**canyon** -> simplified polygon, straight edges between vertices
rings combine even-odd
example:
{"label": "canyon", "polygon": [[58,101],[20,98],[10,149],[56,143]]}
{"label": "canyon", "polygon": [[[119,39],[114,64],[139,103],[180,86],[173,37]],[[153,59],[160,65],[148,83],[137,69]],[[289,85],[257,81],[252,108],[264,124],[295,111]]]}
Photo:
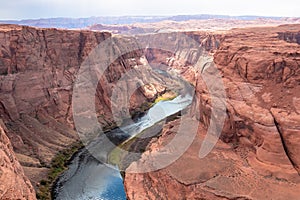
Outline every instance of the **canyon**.
{"label": "canyon", "polygon": [[[125,186],[128,199],[283,199],[299,199],[299,193],[299,133],[300,118],[299,111],[299,59],[299,44],[297,39],[299,34],[299,26],[280,26],[276,28],[257,28],[235,29],[224,35],[214,34],[207,43],[214,55],[214,62],[216,67],[220,71],[226,92],[226,99],[224,103],[226,107],[226,120],[219,140],[214,149],[204,158],[199,158],[199,150],[206,134],[211,124],[210,118],[218,119],[218,116],[212,115],[212,109],[218,109],[218,105],[213,108],[212,99],[217,97],[218,93],[212,93],[208,86],[214,79],[204,82],[200,75],[203,71],[196,71],[195,88],[197,97],[193,104],[193,108],[190,114],[199,125],[197,135],[189,149],[177,160],[166,168],[147,173],[134,174],[125,173]],[[147,154],[153,154],[170,142],[177,133],[179,126],[191,127],[193,122],[175,120],[165,125],[161,135],[151,141],[140,161],[147,158]],[[161,60],[165,60],[164,54],[158,52],[154,52]],[[183,134],[188,134],[191,130],[187,128]],[[165,150],[171,154],[175,150]]]}
{"label": "canyon", "polygon": [[[41,181],[46,178],[53,159],[57,153],[71,146],[80,140],[74,128],[72,113],[72,87],[81,63],[91,50],[101,42],[112,36],[106,32],[72,31],[52,29],[38,29],[24,26],[6,25],[0,25],[1,54],[0,69],[1,76],[0,85],[1,95],[0,99],[1,105],[0,114],[7,128],[7,135],[12,143],[15,153],[25,172],[34,186],[38,187]],[[125,94],[124,99],[130,99],[130,111],[137,114],[144,111],[147,107],[144,102],[153,101],[160,94],[166,91],[169,85],[169,90],[178,85],[173,80],[157,73],[153,73],[145,63],[142,51],[136,50],[125,55],[110,64],[105,72],[105,77],[99,81],[96,93],[96,102],[97,116],[106,131],[116,126],[110,111],[111,107],[118,107],[117,102],[113,104],[109,98],[112,93],[112,88],[117,87],[115,83],[127,70],[133,70],[136,78],[131,82],[119,81],[118,84],[129,86],[121,88]],[[114,46],[113,52],[125,45],[131,45],[126,38],[121,38],[117,41],[119,46]],[[135,88],[138,82],[142,86],[132,94],[130,88]],[[163,79],[164,85],[155,84],[159,79]],[[132,45],[136,46],[133,40]],[[123,90],[127,88],[127,93]]]}
{"label": "canyon", "polygon": [[[223,101],[226,106],[226,117],[220,138],[214,149],[204,158],[199,158],[198,153],[211,122],[211,118],[218,119],[218,116],[212,116],[212,95],[207,83],[202,80],[201,75],[210,69],[204,64],[198,68],[193,67],[196,61],[194,49],[188,48],[183,51],[168,52],[160,49],[138,49],[138,44],[134,37],[116,35],[106,32],[82,30],[65,30],[50,28],[37,28],[14,25],[0,25],[0,93],[1,141],[1,157],[0,176],[1,182],[0,199],[35,199],[34,187],[37,191],[42,180],[46,179],[53,160],[58,153],[78,142],[79,138],[74,128],[72,101],[73,86],[81,65],[93,49],[110,37],[113,42],[111,52],[121,52],[124,47],[134,50],[109,63],[103,77],[99,79],[95,96],[95,103],[97,118],[104,130],[111,130],[124,122],[116,122],[110,110],[121,105],[110,100],[114,90],[122,91],[121,101],[129,101],[129,109],[132,116],[142,114],[159,95],[182,86],[179,82],[151,69],[150,65],[156,69],[178,74],[195,87],[195,93],[190,112],[184,114],[191,116],[193,120],[184,125],[197,124],[197,134],[192,144],[180,158],[165,168],[151,172],[143,173],[125,173],[124,182],[127,199],[297,199],[299,195],[300,181],[300,149],[298,144],[300,140],[300,70],[299,66],[300,58],[300,26],[294,24],[275,27],[264,27],[207,31],[187,31],[181,33],[196,41],[206,54],[213,58],[213,64],[220,73],[227,96]],[[180,118],[166,122],[161,133],[146,144],[144,155],[154,153],[171,141],[180,125]],[[179,42],[173,33],[157,33],[155,39],[147,41],[158,45],[170,37],[174,37],[174,43]],[[129,71],[133,71],[135,78],[125,81],[120,78]],[[132,93],[138,82],[140,87]],[[142,155],[141,162],[147,157]],[[134,166],[136,160],[128,166]],[[127,87],[117,88],[121,85]],[[190,131],[186,128],[186,134]]]}

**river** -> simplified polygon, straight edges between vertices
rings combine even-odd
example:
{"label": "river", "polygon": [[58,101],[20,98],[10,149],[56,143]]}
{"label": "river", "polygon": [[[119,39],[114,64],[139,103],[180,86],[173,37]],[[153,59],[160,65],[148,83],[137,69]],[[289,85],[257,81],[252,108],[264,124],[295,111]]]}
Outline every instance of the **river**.
{"label": "river", "polygon": [[[109,146],[107,142],[106,143],[107,137],[100,137],[97,144],[93,143],[94,147],[90,148],[84,148],[74,155],[68,166],[68,170],[61,175],[56,182],[53,188],[53,198],[57,200],[126,200],[126,194],[124,189],[122,176],[117,168],[103,163],[99,161],[104,159],[96,159],[91,153],[91,149],[97,149],[97,151],[104,149],[102,157],[104,156],[107,160],[107,152],[113,151],[114,146]],[[170,101],[160,101],[152,107],[149,110],[145,115],[133,123],[110,131],[109,135],[126,138],[127,140],[137,135],[146,129],[151,127],[158,122],[182,110],[192,103],[192,96],[188,94],[184,96],[179,96]]]}

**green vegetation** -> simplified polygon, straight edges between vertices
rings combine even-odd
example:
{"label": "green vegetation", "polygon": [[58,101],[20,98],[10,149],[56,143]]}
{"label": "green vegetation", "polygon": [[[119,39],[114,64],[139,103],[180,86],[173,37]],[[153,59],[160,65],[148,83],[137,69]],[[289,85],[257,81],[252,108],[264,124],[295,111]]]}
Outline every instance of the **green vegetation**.
{"label": "green vegetation", "polygon": [[144,112],[150,109],[154,104],[154,103],[149,102],[145,102],[141,105],[140,110],[142,112]]}
{"label": "green vegetation", "polygon": [[159,96],[152,102],[147,102],[147,101],[141,104],[141,106],[137,109],[133,111],[130,112],[131,116],[138,116],[138,114],[141,114],[146,112],[147,111],[156,104],[161,101],[167,101],[172,100],[178,96],[177,92],[175,92],[170,90],[168,91],[167,91],[163,94]]}
{"label": "green vegetation", "polygon": [[67,163],[76,152],[84,146],[81,142],[78,142],[74,144],[70,146],[71,147],[58,153],[54,159],[52,161],[48,175],[47,179],[40,182],[40,185],[37,192],[37,199],[44,200],[50,200],[51,198],[51,190],[54,182],[58,177],[61,173],[62,173],[67,169],[66,165]]}
{"label": "green vegetation", "polygon": [[[121,164],[122,158],[126,155],[122,154],[122,150],[127,151],[129,151],[133,144],[137,141],[138,137],[148,132],[150,128],[147,129],[143,130],[143,131],[134,137],[118,145],[118,148],[113,149],[110,153],[108,159],[109,163],[113,165],[118,165],[120,169],[121,168]],[[175,92],[173,91],[168,91],[163,94],[157,97],[155,101],[152,103],[146,102],[143,104],[142,105],[141,109],[143,112],[147,110],[157,103],[161,101],[168,101],[172,100],[178,96],[179,95]],[[170,119],[173,118],[175,119],[178,115],[177,113],[173,115],[175,116],[170,116]],[[156,125],[160,123],[159,121]]]}
{"label": "green vegetation", "polygon": [[[151,139],[152,138],[157,136],[161,130],[161,126],[163,125],[163,120],[159,122],[158,122],[152,126],[148,128],[147,128],[135,136],[119,145],[111,151],[108,157],[108,161],[110,164],[119,166],[120,169],[125,166],[122,166],[122,160],[127,154],[127,152],[131,152],[134,149],[138,151],[144,152],[146,147],[146,146]],[[141,139],[142,134],[146,138],[142,139]],[[121,151],[124,149],[125,153]],[[147,135],[151,135],[148,138]],[[155,133],[155,135],[152,134]],[[147,141],[146,142],[146,143],[143,142]]]}
{"label": "green vegetation", "polygon": [[[47,179],[41,181],[39,188],[37,192],[37,199],[44,200],[51,200],[51,190],[54,183],[58,176],[63,173],[67,169],[66,165],[71,158],[79,149],[83,147],[83,144],[78,142],[74,144],[69,148],[63,151],[59,152],[56,156],[52,161],[51,165]],[[109,162],[114,165],[118,165],[120,168],[122,158],[126,155],[123,155],[121,149],[129,151],[131,147],[137,140],[139,136],[144,134],[144,133],[149,130],[145,129],[141,133],[129,140],[124,142],[118,146],[120,148],[115,148],[109,155]],[[157,97],[153,103],[145,102],[141,107],[141,111],[144,112],[152,107],[152,106],[161,101],[165,101],[172,100],[178,96],[177,92],[171,91],[167,91],[167,92]],[[106,131],[110,130],[117,125],[113,124],[113,123],[108,125],[103,129]]]}
{"label": "green vegetation", "polygon": [[174,99],[178,96],[178,93],[173,91],[168,91],[166,92],[161,95],[157,97],[153,103],[145,102],[149,104],[146,105],[148,106],[147,109],[144,110],[146,110],[150,109],[150,108],[161,101],[170,101]]}
{"label": "green vegetation", "polygon": [[[113,165],[118,165],[120,169],[121,167],[121,161],[123,156],[122,154],[122,150],[129,151],[129,149],[133,143],[134,143],[137,138],[137,136],[133,137],[133,138],[122,143],[117,147],[111,151],[108,157],[108,162]],[[142,131],[141,135],[143,133]]]}
{"label": "green vegetation", "polygon": [[155,104],[161,101],[169,101],[175,99],[178,95],[178,94],[172,91],[169,91],[157,97],[154,103]]}

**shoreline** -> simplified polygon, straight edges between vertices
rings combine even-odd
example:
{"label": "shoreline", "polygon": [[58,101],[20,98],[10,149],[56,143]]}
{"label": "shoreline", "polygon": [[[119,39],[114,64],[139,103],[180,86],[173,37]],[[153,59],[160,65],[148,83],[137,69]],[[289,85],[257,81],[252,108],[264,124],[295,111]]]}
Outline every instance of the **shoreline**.
{"label": "shoreline", "polygon": [[[68,170],[68,166],[75,156],[84,148],[85,148],[85,145],[80,142],[82,141],[78,141],[71,145],[67,148],[56,155],[51,164],[47,179],[41,181],[36,194],[37,198],[43,200],[52,199],[56,196],[55,187],[54,187],[59,179],[60,176],[67,170]],[[144,115],[150,108],[156,104],[161,101],[167,101],[172,100],[178,96],[177,92],[171,91],[166,91],[162,94],[158,95],[156,99],[152,102],[148,102],[149,106],[148,108],[147,106],[147,110],[142,111]],[[116,128],[114,125],[106,128],[104,128],[104,133],[106,133]],[[124,175],[121,170],[119,172],[123,180],[124,180]],[[133,138],[126,142],[126,143],[133,139],[135,138]],[[175,114],[178,115],[178,113]]]}
{"label": "shoreline", "polygon": [[[136,152],[137,151],[142,153],[142,152],[146,150],[146,148],[153,138],[156,138],[160,136],[162,129],[164,124],[161,122],[165,122],[168,123],[175,120],[179,118],[184,110],[175,113],[158,122],[157,122],[152,126],[147,128],[140,133],[133,137],[121,143],[114,149],[109,153],[108,158],[108,162],[113,165],[117,165],[119,168],[123,168],[123,166],[124,166],[128,167],[130,163],[127,162],[132,162],[136,160],[130,160],[126,159],[127,153],[123,154],[120,152],[118,148],[119,148],[126,151],[132,151]],[[123,179],[124,179],[125,173],[123,170],[119,170]],[[139,138],[143,135],[149,135],[152,137],[147,137],[143,139]],[[140,158],[136,158],[134,159],[138,159]],[[136,147],[139,146],[139,148]]]}
{"label": "shoreline", "polygon": [[53,187],[61,174],[68,170],[68,167],[67,167],[72,160],[76,154],[80,152],[80,150],[84,148],[84,145],[80,142],[82,141],[77,141],[69,146],[65,149],[57,153],[55,157],[53,159],[46,178],[40,181],[40,184],[36,192],[36,196],[38,200],[49,200],[53,199]]}

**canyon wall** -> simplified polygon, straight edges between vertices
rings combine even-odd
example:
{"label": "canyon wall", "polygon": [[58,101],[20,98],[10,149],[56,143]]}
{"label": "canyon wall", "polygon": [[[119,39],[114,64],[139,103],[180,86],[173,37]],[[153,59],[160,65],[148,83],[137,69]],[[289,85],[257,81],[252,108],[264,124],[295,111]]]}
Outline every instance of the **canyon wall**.
{"label": "canyon wall", "polygon": [[[98,55],[102,59],[107,60],[128,47],[130,51],[109,63],[103,75],[99,80],[95,94],[95,104],[97,117],[104,130],[109,130],[117,125],[111,112],[111,108],[128,109],[132,115],[143,112],[150,105],[146,103],[154,101],[159,94],[178,86],[179,83],[158,73],[151,71],[142,50],[137,48],[136,40],[124,37],[112,37],[111,33],[101,32],[49,29],[39,29],[25,26],[5,25],[0,25],[0,117],[4,122],[7,128],[6,133],[12,144],[15,153],[25,172],[35,187],[39,186],[41,180],[46,178],[53,158],[59,152],[78,142],[79,138],[74,128],[72,109],[72,98],[73,86],[81,65],[89,55],[101,42],[110,39],[111,45],[107,55]],[[127,71],[131,71],[134,75],[133,79],[119,80]],[[117,100],[111,101],[113,91],[122,91],[123,96],[119,96]],[[123,101],[129,102],[129,107],[122,107],[117,103]],[[86,103],[83,96],[81,103]],[[140,86],[136,89],[138,82]]]}
{"label": "canyon wall", "polygon": [[[185,132],[188,136],[193,123],[198,123],[198,133],[189,149],[177,160],[166,168],[143,174],[125,173],[125,186],[128,199],[268,199],[299,199],[300,175],[299,165],[300,115],[299,109],[300,69],[299,65],[300,57],[300,47],[298,41],[300,30],[300,25],[288,25],[274,28],[259,28],[237,29],[226,32],[212,33],[211,38],[217,38],[213,44],[219,44],[208,50],[214,55],[214,66],[220,71],[226,94],[226,98],[222,100],[226,106],[226,118],[219,141],[211,152],[205,158],[199,158],[199,151],[211,122],[211,118],[218,120],[220,116],[212,116],[212,98],[220,98],[217,91],[211,92],[207,85],[214,85],[215,79],[204,81],[201,75],[206,70],[188,70],[181,67],[181,72],[191,71],[188,81],[194,80],[196,91],[190,114],[194,121],[187,122],[183,125],[179,119],[169,122],[158,137],[152,140],[146,149],[145,155],[153,154],[170,142],[178,131],[179,126],[187,127]],[[168,63],[172,55],[163,54],[153,51],[148,55],[154,60],[158,58],[158,62],[165,62],[172,67],[173,63]],[[174,150],[167,148],[166,152],[171,154]],[[143,162],[143,155],[139,161]],[[217,104],[214,109],[219,109]]]}
{"label": "canyon wall", "polygon": [[[211,94],[201,78],[205,66],[193,69],[195,49],[174,53],[154,49],[130,51],[110,64],[98,84],[95,96],[95,103],[99,122],[107,129],[116,126],[110,110],[119,106],[117,102],[112,102],[110,98],[114,90],[123,92],[120,101],[130,101],[131,114],[142,112],[145,108],[145,102],[152,102],[161,92],[181,86],[177,81],[149,69],[148,61],[156,68],[178,73],[196,87],[196,91],[191,114],[195,123],[199,124],[197,136],[194,142],[182,157],[165,169],[143,174],[125,174],[125,186],[129,199],[268,199],[297,199],[299,195],[299,174],[300,170],[299,149],[299,98],[300,69],[298,64],[300,57],[300,47],[298,43],[300,27],[293,25],[274,28],[260,28],[238,29],[226,32],[190,32],[184,34],[196,40],[209,57],[214,56],[214,64],[221,73],[227,97],[224,101],[227,116],[221,135],[221,139],[211,153],[203,159],[198,158],[198,152],[210,123],[211,107]],[[72,114],[72,88],[81,65],[95,47],[106,39],[113,38],[114,45],[110,50],[113,54],[123,48],[136,49],[136,41],[131,38],[115,36],[104,32],[78,31],[51,29],[38,29],[24,26],[0,25],[0,117],[3,121],[3,139],[0,143],[4,147],[2,151],[9,157],[0,168],[9,172],[13,178],[11,184],[1,184],[4,188],[0,194],[12,199],[12,195],[21,195],[15,198],[34,198],[34,193],[18,162],[23,166],[25,174],[36,187],[47,174],[51,161],[58,152],[66,148],[79,139],[74,129]],[[171,140],[180,124],[180,119],[167,123],[160,136],[152,140],[146,149],[154,151]],[[119,80],[127,71],[133,71],[135,79],[125,81]],[[163,33],[160,38],[152,42],[158,43],[171,36]],[[131,93],[138,82],[141,86],[136,92]],[[11,188],[17,182],[20,187]],[[18,161],[13,156],[12,146]],[[10,139],[11,146],[5,135]]]}
{"label": "canyon wall", "polygon": [[15,199],[30,200],[35,199],[35,192],[28,178],[24,174],[24,172],[22,168],[14,154],[12,146],[6,134],[7,129],[4,124],[2,120],[0,120],[0,167],[0,178],[1,182],[0,189],[0,199],[6,200]]}

